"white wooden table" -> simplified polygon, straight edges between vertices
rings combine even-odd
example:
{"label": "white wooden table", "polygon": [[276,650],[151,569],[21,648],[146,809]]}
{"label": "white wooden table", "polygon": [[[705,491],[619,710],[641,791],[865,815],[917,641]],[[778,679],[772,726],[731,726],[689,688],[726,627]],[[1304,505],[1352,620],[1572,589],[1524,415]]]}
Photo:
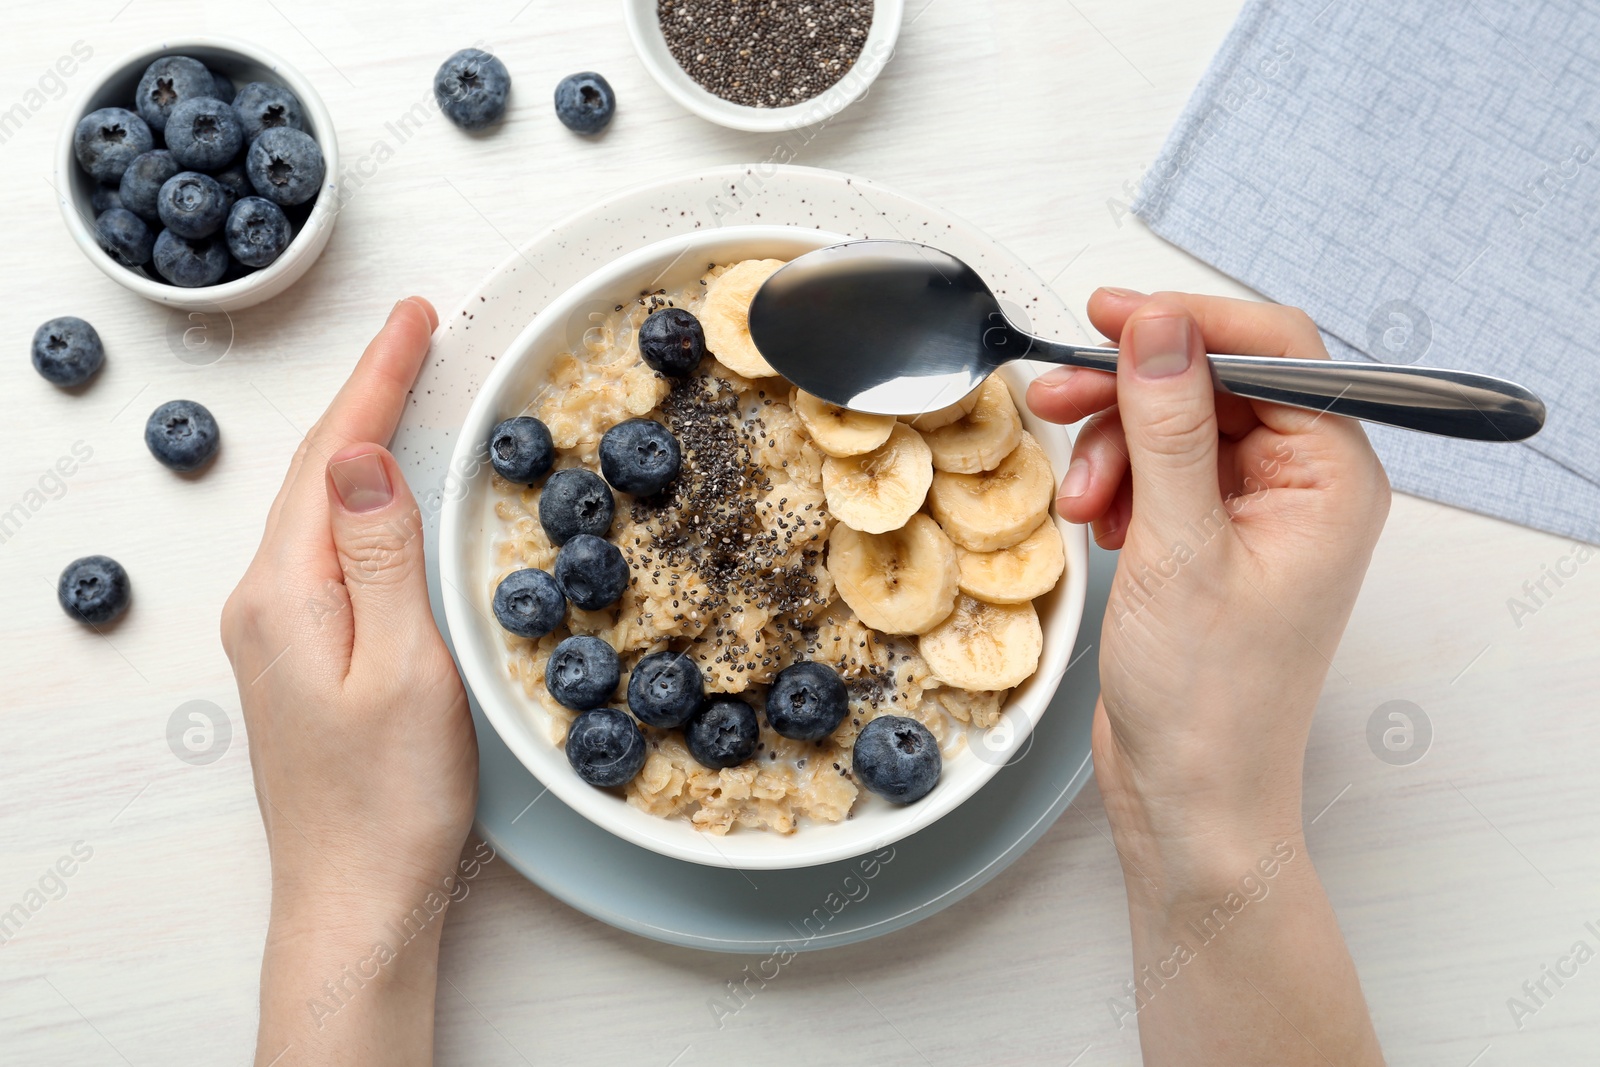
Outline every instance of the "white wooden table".
{"label": "white wooden table", "polygon": [[[0,106],[22,104],[0,128],[1,275],[10,305],[0,343],[0,513],[22,502],[28,515],[0,544],[0,908],[39,903],[0,949],[0,1059],[7,1063],[168,1064],[245,1062],[251,1045],[269,879],[234,686],[217,638],[218,608],[250,556],[287,459],[395,298],[420,292],[446,307],[522,239],[604,191],[668,173],[765,157],[767,140],[710,126],[676,109],[648,79],[626,43],[618,4],[509,0],[467,4],[60,0],[10,8],[0,44]],[[1584,565],[1518,626],[1505,602],[1571,550],[1563,540],[1413,499],[1398,499],[1323,699],[1306,763],[1308,840],[1337,907],[1391,1062],[1445,1065],[1590,1062],[1600,1029],[1600,961],[1584,964],[1517,1026],[1506,1003],[1583,941],[1600,950],[1600,786],[1595,651],[1600,639],[1600,561]],[[797,960],[721,1030],[708,1007],[747,960],[666,947],[614,931],[545,896],[501,863],[490,865],[446,928],[438,1015],[440,1064],[560,1063],[1125,1064],[1139,1060],[1134,1027],[1118,1030],[1108,1006],[1129,965],[1120,877],[1093,787],[1026,857],[978,894],[906,933]],[[971,218],[1031,262],[1076,310],[1097,283],[1234,292],[1238,286],[1151,236],[1124,211],[1136,183],[1237,10],[1236,0],[912,0],[896,58],[871,93],[808,145],[798,162],[869,175]],[[236,316],[233,351],[211,367],[180,362],[166,339],[170,318],[99,275],[67,240],[48,184],[54,140],[83,81],[128,49],[179,32],[231,33],[288,56],[321,86],[350,164],[367,157],[366,176],[318,267],[284,297]],[[515,79],[513,114],[498,135],[472,143],[437,118],[401,145],[387,126],[423,98],[444,55],[481,39],[503,56]],[[137,582],[138,606],[109,642],[65,620],[51,590],[62,565],[92,551],[120,558]],[[199,398],[219,416],[226,443],[216,467],[194,482],[172,477],[144,452],[141,422],[159,401]],[[92,320],[108,343],[109,366],[85,396],[66,396],[35,377],[25,352],[38,321],[68,312]],[[603,71],[619,92],[620,116],[603,141],[583,143],[556,124],[547,99],[558,77],[582,68]],[[236,731],[226,755],[205,767],[176,760],[165,739],[170,713],[191,698],[220,704]],[[1368,717],[1388,700],[1411,700],[1432,722],[1431,750],[1409,767],[1382,763],[1367,745]],[[94,53],[64,92],[43,75],[80,40]],[[60,482],[45,474],[77,445],[93,454]],[[71,877],[45,877],[63,856]]]}

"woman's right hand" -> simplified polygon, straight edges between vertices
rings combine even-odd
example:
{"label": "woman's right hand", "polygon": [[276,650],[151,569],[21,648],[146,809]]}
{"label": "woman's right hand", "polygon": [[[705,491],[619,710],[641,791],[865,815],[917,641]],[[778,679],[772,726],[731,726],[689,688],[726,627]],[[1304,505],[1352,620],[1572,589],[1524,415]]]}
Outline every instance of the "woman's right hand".
{"label": "woman's right hand", "polygon": [[1102,791],[1139,851],[1175,839],[1216,840],[1216,834],[1251,827],[1270,834],[1299,830],[1300,766],[1312,713],[1388,509],[1388,481],[1358,422],[1214,392],[1205,350],[1327,359],[1318,331],[1301,311],[1275,305],[1176,293],[1151,296],[1102,288],[1088,304],[1094,326],[1121,344],[1118,374],[1081,370],[1048,373],[1029,389],[1028,403],[1041,416],[1063,422],[1087,416],[1063,482],[1057,508],[1068,521],[1091,523],[1100,545],[1122,549],[1107,610],[1101,657],[1102,699],[1095,730],[1096,772]]}

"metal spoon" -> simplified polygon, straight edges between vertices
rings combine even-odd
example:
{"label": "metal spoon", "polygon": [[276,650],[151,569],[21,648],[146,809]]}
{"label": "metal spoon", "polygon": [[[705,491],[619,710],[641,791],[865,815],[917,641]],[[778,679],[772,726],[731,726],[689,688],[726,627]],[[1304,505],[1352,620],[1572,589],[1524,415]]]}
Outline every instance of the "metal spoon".
{"label": "metal spoon", "polygon": [[[1034,336],[1008,320],[982,278],[966,264],[941,250],[907,241],[867,240],[835,245],[803,255],[776,271],[758,291],[749,309],[749,329],[759,351],[784,378],[829,402],[858,411],[912,416],[949,405],[973,390],[1000,365],[1022,358],[1115,372],[1117,349],[1071,345]],[[1545,404],[1527,388],[1493,376],[1447,369],[1211,353],[1209,358],[1216,387],[1238,395],[1446,436],[1487,441],[1517,441],[1537,434],[1545,419]]]}

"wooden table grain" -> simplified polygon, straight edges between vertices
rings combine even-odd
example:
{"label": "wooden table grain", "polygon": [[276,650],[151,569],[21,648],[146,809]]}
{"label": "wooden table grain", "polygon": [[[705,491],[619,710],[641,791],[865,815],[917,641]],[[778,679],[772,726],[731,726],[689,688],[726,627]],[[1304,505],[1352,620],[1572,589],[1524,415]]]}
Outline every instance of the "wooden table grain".
{"label": "wooden table grain", "polygon": [[[0,588],[0,1059],[8,1063],[205,1064],[245,1062],[251,1049],[268,874],[234,685],[217,637],[218,608],[250,556],[286,461],[395,299],[416,292],[448,306],[525,237],[609,189],[709,165],[765,159],[771,137],[721,130],[681,111],[656,89],[628,47],[619,4],[505,0],[468,4],[62,0],[9,7],[0,44],[0,276],[9,295],[0,358]],[[1451,1066],[1589,1062],[1600,1031],[1600,962],[1573,963],[1576,943],[1600,949],[1600,786],[1595,651],[1600,642],[1600,562],[1573,563],[1568,541],[1415,499],[1399,497],[1324,693],[1307,755],[1305,808],[1311,852],[1335,902],[1391,1063]],[[1138,1062],[1137,1033],[1112,1011],[1130,964],[1120,877],[1093,786],[1028,855],[979,893],[907,932],[793,960],[732,1018],[711,1011],[748,960],[662,946],[613,930],[547,897],[500,862],[489,864],[448,920],[437,1011],[440,1064],[1114,1064]],[[797,162],[867,175],[960,213],[1020,253],[1077,310],[1095,284],[1242,293],[1236,284],[1150,235],[1126,210],[1137,182],[1237,11],[1237,0],[911,0],[895,59],[867,96],[807,144]],[[175,357],[172,317],[101,277],[66,238],[49,183],[55,139],[84,81],[136,45],[187,32],[240,35],[285,55],[319,84],[358,182],[321,262],[284,297],[234,316],[232,350],[200,367]],[[445,54],[478,41],[502,54],[515,80],[511,119],[493,136],[470,140],[438,118],[400,128]],[[137,607],[106,640],[65,620],[51,590],[64,563],[89,552],[120,558],[137,583]],[[144,416],[174,396],[203,400],[220,419],[225,443],[216,466],[196,481],[174,477],[151,461],[140,440]],[[59,313],[88,317],[107,341],[108,368],[82,396],[44,385],[24,354],[36,323]],[[556,123],[548,100],[560,76],[602,70],[619,93],[620,115],[606,136],[585,142]],[[205,766],[177,760],[166,741],[173,710],[193,699],[220,705],[234,729],[226,754]],[[1388,701],[1409,701],[1432,726],[1427,755],[1406,766],[1380,760],[1368,742],[1368,720]],[[53,74],[58,56],[91,52],[72,77]],[[1531,614],[1507,606],[1544,581]]]}

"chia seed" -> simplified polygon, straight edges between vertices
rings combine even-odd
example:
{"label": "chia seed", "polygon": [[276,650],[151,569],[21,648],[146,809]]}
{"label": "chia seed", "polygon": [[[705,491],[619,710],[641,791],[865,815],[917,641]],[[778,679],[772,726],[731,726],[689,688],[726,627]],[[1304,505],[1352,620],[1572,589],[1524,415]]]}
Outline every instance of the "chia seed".
{"label": "chia seed", "polygon": [[873,0],[657,0],[658,19],[671,55],[690,77],[708,91],[735,104],[759,108],[787,107],[812,99],[837,83],[858,59],[873,19]]}

